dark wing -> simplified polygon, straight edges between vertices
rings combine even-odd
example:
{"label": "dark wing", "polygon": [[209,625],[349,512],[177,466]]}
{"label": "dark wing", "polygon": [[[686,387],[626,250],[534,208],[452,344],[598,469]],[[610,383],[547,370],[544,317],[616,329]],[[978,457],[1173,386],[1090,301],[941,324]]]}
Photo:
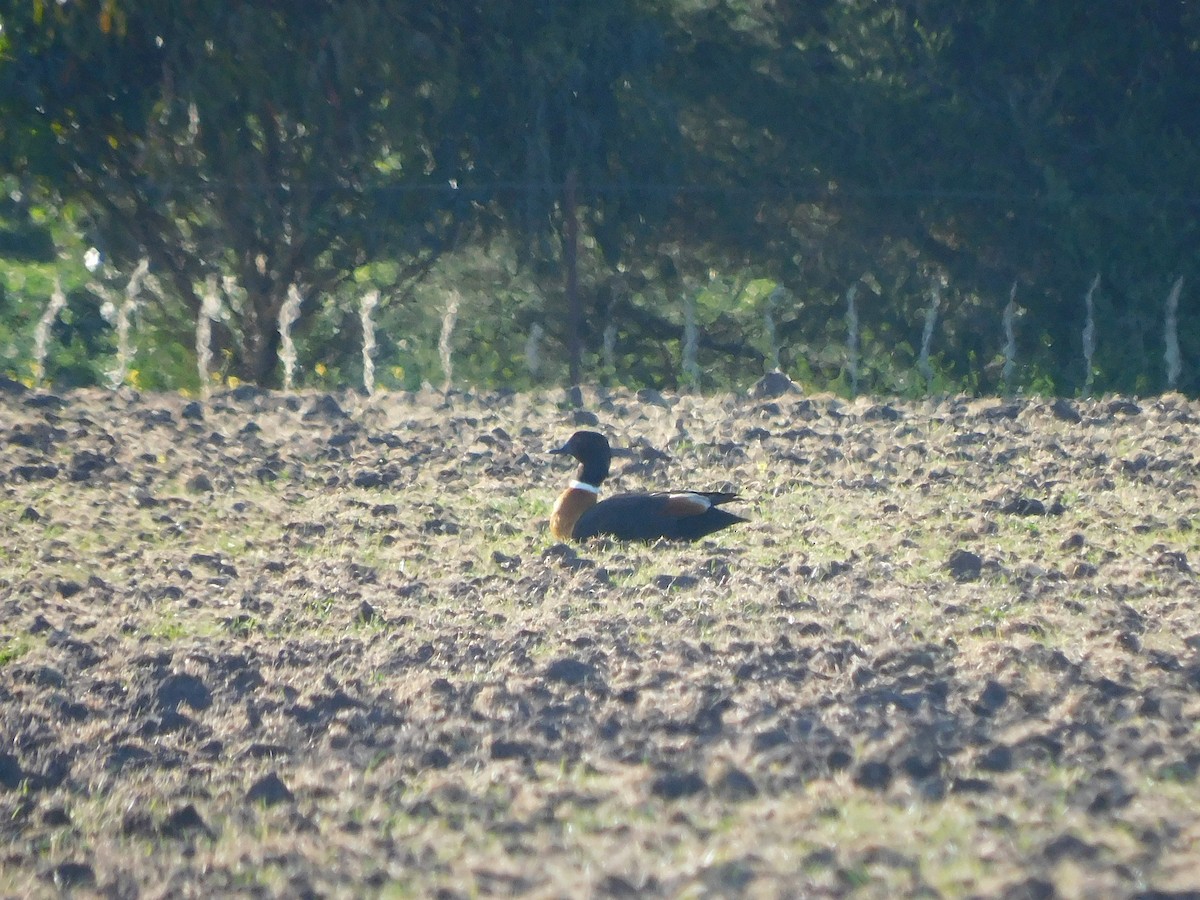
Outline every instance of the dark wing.
{"label": "dark wing", "polygon": [[678,504],[683,513],[690,509],[699,514],[711,507],[741,499],[738,494],[727,492],[703,491],[664,491],[649,493],[641,496],[666,499],[673,505]]}
{"label": "dark wing", "polygon": [[577,541],[601,534],[628,540],[652,540],[663,538],[694,540],[746,519],[716,508],[720,504],[736,499],[736,495],[722,492],[660,492],[647,494],[623,494],[604,500],[583,514],[575,526],[573,536]]}

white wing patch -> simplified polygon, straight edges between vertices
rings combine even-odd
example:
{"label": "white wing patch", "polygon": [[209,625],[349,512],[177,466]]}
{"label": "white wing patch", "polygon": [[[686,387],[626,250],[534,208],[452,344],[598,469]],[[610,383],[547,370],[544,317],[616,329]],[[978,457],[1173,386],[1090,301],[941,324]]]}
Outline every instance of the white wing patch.
{"label": "white wing patch", "polygon": [[666,510],[668,514],[679,516],[690,516],[702,514],[712,507],[712,503],[708,498],[700,494],[688,492],[667,494]]}

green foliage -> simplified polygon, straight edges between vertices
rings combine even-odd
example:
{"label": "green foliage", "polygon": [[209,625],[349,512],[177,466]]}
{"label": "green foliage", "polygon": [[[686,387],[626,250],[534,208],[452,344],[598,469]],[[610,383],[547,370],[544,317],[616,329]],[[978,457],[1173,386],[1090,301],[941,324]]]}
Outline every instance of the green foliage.
{"label": "green foliage", "polygon": [[0,65],[0,96],[4,96],[0,165],[50,183],[64,197],[79,199],[115,268],[128,272],[145,256],[168,289],[163,328],[179,331],[199,315],[201,285],[210,273],[235,278],[241,290],[218,337],[243,376],[266,383],[275,377],[278,315],[293,283],[310,295],[332,290],[356,264],[402,246],[412,261],[441,235],[439,209],[426,207],[418,218],[402,194],[382,194],[398,180],[425,182],[421,132],[412,130],[430,106],[419,87],[431,76],[436,55],[425,52],[421,67],[396,67],[396,53],[418,59],[425,12],[376,3],[315,4],[298,16],[251,4],[128,2],[98,11],[90,4],[23,4],[3,15],[8,44]]}
{"label": "green foliage", "polygon": [[[1001,391],[1002,314],[1014,283],[1024,315],[1017,326],[1018,390],[1075,394],[1084,388],[1083,294],[1098,273],[1093,391],[1150,391],[1165,387],[1163,305],[1172,281],[1186,278],[1178,316],[1184,391],[1200,393],[1200,308],[1192,298],[1200,154],[1200,12],[1188,4],[1120,4],[1098,15],[1031,2],[813,3],[494,3],[434,11],[416,2],[319,2],[301,12],[262,4],[121,2],[16,5],[0,14],[0,371],[28,380],[34,329],[57,275],[70,299],[51,336],[47,373],[58,384],[104,383],[116,352],[115,328],[80,261],[89,245],[104,250],[108,288],[116,294],[144,257],[158,285],[136,310],[133,366],[143,387],[196,389],[195,332],[206,277],[234,279],[212,339],[220,375],[277,383],[280,309],[292,284],[305,298],[296,327],[300,384],[362,383],[360,296],[378,288],[376,383],[406,390],[446,380],[439,340],[449,297],[460,298],[450,346],[455,382],[519,388],[563,382],[574,335],[564,284],[568,226],[577,220],[586,377],[631,385],[680,385],[684,298],[694,304],[702,391],[746,384],[776,364],[809,387],[848,391],[845,290],[860,285],[860,391]],[[944,282],[929,384],[917,368],[922,325],[934,282]],[[565,201],[568,180],[578,182],[576,209]]]}
{"label": "green foliage", "polygon": [[71,384],[92,384],[100,382],[110,349],[105,339],[107,325],[100,314],[100,303],[86,288],[88,274],[83,265],[85,246],[74,220],[76,213],[70,206],[49,203],[37,192],[23,190],[17,177],[0,177],[0,319],[0,374],[27,382],[32,380],[35,331],[55,288],[56,279],[61,282],[68,304],[53,323],[48,339],[47,376],[53,381]]}

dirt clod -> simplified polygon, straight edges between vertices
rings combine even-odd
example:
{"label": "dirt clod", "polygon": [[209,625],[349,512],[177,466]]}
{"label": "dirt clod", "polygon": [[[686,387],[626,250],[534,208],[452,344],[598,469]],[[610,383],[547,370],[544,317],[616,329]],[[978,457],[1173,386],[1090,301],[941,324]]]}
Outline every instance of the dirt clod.
{"label": "dirt clod", "polygon": [[155,694],[156,703],[163,709],[176,712],[180,706],[185,705],[197,711],[208,708],[212,701],[211,692],[199,677],[185,673],[172,673],[162,681]]}
{"label": "dirt clod", "polygon": [[712,788],[715,795],[727,801],[739,801],[748,800],[758,795],[759,790],[753,779],[744,771],[736,767],[730,766],[722,771],[713,782]]}
{"label": "dirt clod", "polygon": [[245,798],[248,803],[259,804],[269,807],[284,803],[291,803],[294,798],[291,791],[277,773],[271,772],[256,780],[246,792]]}
{"label": "dirt clod", "polygon": [[93,887],[96,881],[94,869],[90,864],[72,861],[67,861],[54,866],[48,873],[49,879],[59,890],[70,890]]}
{"label": "dirt clod", "polygon": [[971,551],[959,548],[951,553],[946,564],[946,568],[955,579],[961,582],[978,580],[981,574],[983,562],[979,555]]}
{"label": "dirt clod", "polygon": [[595,677],[597,673],[595,666],[580,660],[572,658],[562,658],[550,663],[545,672],[546,680],[572,685],[582,684]]}
{"label": "dirt clod", "polygon": [[1007,703],[1009,696],[1007,688],[996,680],[988,680],[974,706],[975,712],[981,716],[991,716],[995,714]]}
{"label": "dirt clod", "polygon": [[702,776],[695,772],[690,771],[667,772],[655,778],[650,785],[650,793],[654,796],[670,801],[677,800],[694,795],[706,790],[707,785]]}
{"label": "dirt clod", "polygon": [[164,837],[175,839],[185,839],[194,835],[198,835],[215,838],[215,834],[193,804],[189,803],[172,812],[163,820],[160,830]]}
{"label": "dirt clod", "polygon": [[893,775],[891,767],[887,762],[879,760],[872,760],[862,763],[853,774],[853,779],[856,784],[862,787],[873,790],[886,790],[891,783]]}

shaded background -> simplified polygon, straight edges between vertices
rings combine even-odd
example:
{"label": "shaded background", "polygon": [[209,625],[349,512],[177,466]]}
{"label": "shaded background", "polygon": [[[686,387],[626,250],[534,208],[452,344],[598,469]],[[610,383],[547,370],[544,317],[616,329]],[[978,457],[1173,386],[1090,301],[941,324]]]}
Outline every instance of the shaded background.
{"label": "shaded background", "polygon": [[[776,366],[809,388],[919,395],[929,391],[1085,393],[1200,389],[1195,367],[1200,329],[1193,289],[1199,153],[1200,21],[1194,4],[1113,2],[1099,9],[1020,2],[640,2],[636,0],[427,4],[411,2],[18,2],[0,17],[0,374],[33,381],[37,330],[58,277],[65,303],[45,326],[45,379],[66,386],[122,380],[146,388],[197,388],[197,321],[211,318],[211,377],[282,385],[280,313],[293,322],[295,385],[356,386],[364,382],[362,297],[377,289],[373,383],[392,389],[446,383],[520,388],[581,382],[714,390],[746,385]],[[142,259],[150,272],[127,308],[127,342],[117,334],[129,283]]]}

